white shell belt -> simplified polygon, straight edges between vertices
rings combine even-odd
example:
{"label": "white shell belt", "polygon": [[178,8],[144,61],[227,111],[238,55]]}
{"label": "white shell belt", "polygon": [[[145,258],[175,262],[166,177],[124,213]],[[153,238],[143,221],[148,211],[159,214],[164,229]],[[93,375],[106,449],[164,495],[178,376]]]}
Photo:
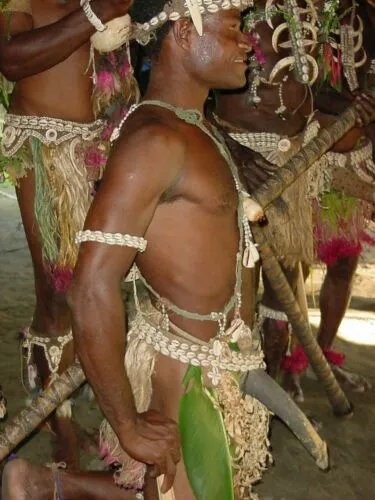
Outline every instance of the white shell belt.
{"label": "white shell belt", "polygon": [[[260,153],[267,153],[279,150],[281,152],[287,152],[291,147],[293,139],[286,136],[282,136],[278,134],[269,132],[229,132],[230,137],[237,142],[246,147]],[[317,135],[319,128],[319,123],[315,120],[309,123],[303,132],[303,144],[306,144]]]}
{"label": "white shell belt", "polygon": [[98,137],[104,128],[104,121],[100,120],[90,123],[78,123],[55,118],[32,116],[24,116],[11,114],[7,114],[5,118],[1,149],[4,156],[9,157],[13,156],[23,145],[29,137],[33,137],[39,140],[46,145],[52,144],[57,145],[76,137],[80,137],[85,141],[91,141]]}
{"label": "white shell belt", "polygon": [[160,326],[156,326],[148,321],[141,313],[138,313],[132,323],[132,327],[128,335],[130,336],[135,335],[162,354],[183,363],[188,363],[194,366],[209,367],[236,372],[245,372],[260,368],[264,368],[263,354],[261,350],[253,352],[250,354],[245,354],[231,350],[228,346],[219,353],[215,353],[214,345],[216,338],[212,339],[209,344],[204,342],[196,343],[190,342],[184,338],[181,342],[178,336],[169,331],[163,332]]}

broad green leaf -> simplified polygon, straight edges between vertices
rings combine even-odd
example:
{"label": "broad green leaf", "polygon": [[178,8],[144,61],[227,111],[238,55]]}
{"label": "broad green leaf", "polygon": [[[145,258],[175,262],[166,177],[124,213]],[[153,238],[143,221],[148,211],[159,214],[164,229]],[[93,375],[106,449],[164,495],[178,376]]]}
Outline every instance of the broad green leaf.
{"label": "broad green leaf", "polygon": [[190,366],[184,378],[185,392],[180,401],[179,424],[183,458],[190,484],[197,500],[234,500],[234,493],[231,460],[227,436],[221,412],[215,408],[211,394],[202,384],[201,371],[199,367]]}

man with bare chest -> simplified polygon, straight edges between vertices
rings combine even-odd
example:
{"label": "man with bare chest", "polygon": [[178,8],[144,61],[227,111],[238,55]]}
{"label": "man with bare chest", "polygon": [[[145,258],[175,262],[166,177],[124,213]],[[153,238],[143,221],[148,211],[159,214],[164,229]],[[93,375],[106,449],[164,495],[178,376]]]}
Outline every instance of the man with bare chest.
{"label": "man with bare chest", "polygon": [[[251,59],[247,86],[239,92],[216,92],[215,120],[225,129],[232,150],[238,153],[237,160],[248,183],[248,189],[257,189],[256,176],[252,174],[253,164],[250,151],[255,151],[275,166],[280,167],[318,133],[319,125],[313,114],[310,85],[317,78],[317,67],[315,59],[309,53],[311,39],[316,39],[317,21],[316,13],[312,3],[301,16],[298,11],[303,7],[292,1],[287,1],[277,7],[272,3],[260,1],[245,18],[246,31],[254,49]],[[273,207],[267,211],[268,225],[265,229],[292,288],[296,293],[299,274],[299,262],[313,263],[313,249],[312,205],[309,193],[309,174],[306,174],[287,189]],[[265,352],[269,373],[275,378],[278,374],[282,357],[289,335],[288,321],[267,278],[263,272],[264,293],[259,309],[259,316],[262,326]],[[295,15],[295,30],[299,29],[302,22],[307,22],[304,16],[309,16],[310,21],[300,40],[302,65],[296,63],[297,57],[291,42],[293,35],[287,21],[289,15]],[[270,167],[264,164],[265,178]]]}
{"label": "man with bare chest", "polygon": [[[322,15],[323,6],[318,3],[308,3],[285,0],[282,5],[276,6],[268,2],[257,3],[256,8],[244,19],[248,29],[248,36],[254,48],[247,87],[239,92],[216,92],[216,119],[229,136],[228,140],[244,175],[247,179],[249,192],[257,187],[253,173],[253,160],[249,150],[255,151],[275,165],[281,166],[303,146],[316,136],[320,127],[328,126],[336,117],[318,111],[315,107],[311,86],[318,78],[317,52],[318,46],[318,15]],[[329,189],[329,179],[332,174],[328,161],[338,156],[342,159],[345,152],[344,163],[358,143],[362,162],[371,161],[372,153],[367,141],[363,138],[364,129],[357,125],[335,145],[333,151],[326,155],[284,192],[282,196],[267,213],[269,222],[266,230],[273,248],[283,267],[291,287],[301,300],[301,306],[305,309],[302,269],[299,262],[312,265],[318,232],[313,223],[313,203],[318,205],[320,192]],[[331,263],[321,295],[322,326],[319,341],[328,359],[332,359],[330,347],[346,309],[358,256]],[[274,377],[278,374],[289,337],[288,319],[282,309],[266,277],[264,277],[265,292],[259,310],[263,331],[266,358],[269,371]],[[288,383],[307,367],[308,361],[300,347],[282,365],[288,372]],[[298,399],[303,399],[302,388],[292,382],[293,392]],[[340,101],[340,94],[336,92],[336,101]],[[358,383],[362,386],[366,383],[359,378]],[[352,237],[348,229],[346,237]]]}
{"label": "man with bare chest", "polygon": [[[28,364],[29,386],[32,391],[38,391],[38,376],[44,385],[73,361],[73,351],[70,313],[64,296],[75,264],[77,253],[74,243],[74,234],[81,229],[92,198],[93,184],[101,175],[101,168],[86,169],[86,154],[99,140],[104,127],[103,120],[95,120],[92,103],[93,82],[89,68],[90,54],[90,37],[97,32],[108,29],[104,23],[126,14],[131,2],[122,0],[97,0],[80,2],[76,0],[9,0],[1,3],[0,18],[0,71],[5,78],[15,83],[5,124],[1,148],[7,164],[6,175],[16,186],[19,205],[34,268],[36,304],[31,326],[24,331],[23,345]],[[70,419],[70,402],[59,408],[52,423],[58,439],[57,457],[75,468],[78,464],[78,452],[75,435]]]}
{"label": "man with bare chest", "polygon": [[[142,43],[148,42],[153,65],[146,97],[123,121],[112,137],[115,142],[100,189],[89,211],[84,230],[78,233],[77,240],[81,247],[69,294],[76,348],[83,367],[107,420],[102,427],[102,454],[106,462],[116,465],[115,484],[134,491],[143,490],[146,465],[153,466],[153,475],[164,475],[163,493],[174,485],[175,498],[187,500],[198,498],[246,498],[267,463],[268,412],[257,399],[243,397],[239,385],[240,375],[264,367],[263,357],[248,325],[250,321],[249,284],[252,244],[248,220],[244,214],[243,202],[246,197],[233,160],[217,132],[205,119],[202,108],[212,87],[237,88],[245,84],[246,57],[250,48],[241,30],[240,10],[250,6],[248,0],[228,2],[215,1],[202,3],[202,25],[195,9],[191,14],[183,1],[139,1],[133,5],[134,36]],[[134,262],[150,295],[150,304],[139,301],[136,281],[134,287],[136,313],[125,336],[124,308],[119,284]],[[61,472],[61,485],[70,491],[75,478]],[[8,473],[14,477],[21,462],[8,466]],[[183,457],[180,463],[180,446],[176,424],[178,420]]]}

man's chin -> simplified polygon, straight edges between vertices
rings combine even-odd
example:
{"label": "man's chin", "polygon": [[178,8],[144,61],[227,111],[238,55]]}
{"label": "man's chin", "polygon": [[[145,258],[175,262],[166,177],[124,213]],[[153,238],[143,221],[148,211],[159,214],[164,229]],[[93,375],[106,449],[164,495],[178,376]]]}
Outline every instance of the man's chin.
{"label": "man's chin", "polygon": [[228,81],[216,87],[217,89],[224,90],[235,90],[240,89],[246,86],[247,84],[247,80],[245,74],[241,77],[234,78],[230,81]]}

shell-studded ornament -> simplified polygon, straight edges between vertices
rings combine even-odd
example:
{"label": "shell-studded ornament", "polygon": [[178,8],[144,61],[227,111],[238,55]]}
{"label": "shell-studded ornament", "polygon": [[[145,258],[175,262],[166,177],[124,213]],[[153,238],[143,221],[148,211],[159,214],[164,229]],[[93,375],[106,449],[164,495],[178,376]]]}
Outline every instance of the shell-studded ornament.
{"label": "shell-studded ornament", "polygon": [[12,144],[15,139],[17,134],[16,132],[16,128],[12,126],[9,125],[4,128],[3,135],[3,142],[4,146],[8,146]]}
{"label": "shell-studded ornament", "polygon": [[244,250],[243,258],[242,263],[243,261],[243,266],[247,268],[254,268],[256,263],[257,262],[258,262],[260,258],[259,253],[254,243],[250,242],[249,246],[247,246]]}
{"label": "shell-studded ornament", "polygon": [[249,221],[251,222],[255,222],[259,221],[263,216],[264,218],[264,212],[261,206],[253,199],[247,196],[243,198],[243,208],[244,214]]}
{"label": "shell-studded ornament", "polygon": [[244,327],[244,321],[240,318],[235,318],[232,322],[229,328],[227,329],[226,334],[230,337],[232,342],[236,342],[239,340],[242,330]]}
{"label": "shell-studded ornament", "polygon": [[106,23],[107,29],[101,32],[96,32],[91,38],[92,46],[98,51],[102,53],[107,53],[117,49],[129,41],[131,30],[131,18],[127,13],[126,15],[114,19]]}
{"label": "shell-studded ornament", "polygon": [[282,152],[288,152],[291,146],[291,142],[289,139],[285,138],[284,138],[279,141],[277,146],[278,150]]}

